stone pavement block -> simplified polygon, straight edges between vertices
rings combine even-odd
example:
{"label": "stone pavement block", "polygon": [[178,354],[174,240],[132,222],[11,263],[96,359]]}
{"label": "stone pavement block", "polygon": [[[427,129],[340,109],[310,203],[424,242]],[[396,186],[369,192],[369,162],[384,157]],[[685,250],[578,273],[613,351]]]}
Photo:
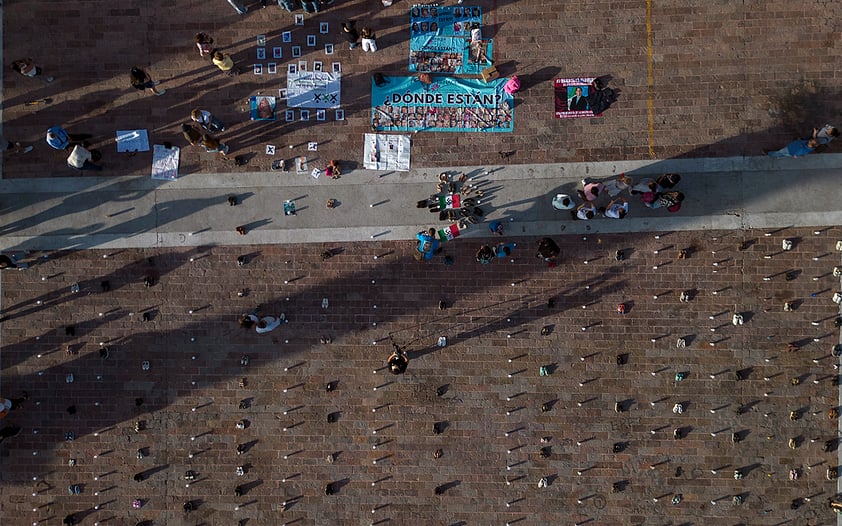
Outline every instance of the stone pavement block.
{"label": "stone pavement block", "polygon": [[[619,524],[649,524],[660,514],[681,522],[713,518],[752,522],[763,513],[781,520],[829,515],[823,501],[835,486],[823,478],[836,456],[821,449],[835,434],[836,422],[825,414],[838,403],[830,350],[836,340],[833,265],[836,228],[819,233],[803,228],[764,232],[695,232],[557,237],[563,254],[560,266],[548,269],[532,257],[535,239],[521,239],[512,259],[481,266],[472,260],[479,242],[466,239],[444,245],[456,264],[414,262],[409,243],[346,243],[338,255],[322,263],[318,245],[259,247],[259,257],[239,268],[235,259],[258,248],[208,248],[199,260],[192,249],[124,250],[54,253],[25,272],[2,273],[3,395],[28,391],[32,397],[4,420],[24,427],[22,434],[3,442],[4,509],[14,509],[29,522],[76,513],[87,522],[151,520],[176,524],[231,522],[248,518],[250,523],[354,524],[385,519],[395,522],[484,523],[527,516],[546,522],[598,520]],[[268,335],[258,335],[235,326],[238,316],[259,304],[266,314],[284,310],[290,321]],[[406,375],[396,377],[381,369],[391,349],[389,336],[408,350],[411,361]],[[777,254],[784,238],[797,240],[794,250]],[[812,497],[800,510],[789,510],[791,499]],[[731,496],[746,492],[746,504],[732,507]],[[71,483],[85,486],[79,497],[65,493]],[[337,482],[337,494],[324,496],[324,484]],[[801,301],[795,311],[783,312],[784,301]],[[743,313],[745,325],[731,325],[733,312]],[[788,482],[789,469],[801,469],[800,481]],[[627,249],[627,260],[613,261],[617,248]],[[143,276],[154,272],[154,286],[143,288]],[[536,488],[540,477],[554,478],[547,489]],[[199,507],[188,514],[181,509],[188,499]],[[690,301],[680,302],[679,292],[692,289]],[[688,259],[677,259],[677,250],[690,247]],[[441,435],[433,432],[435,422],[448,423]],[[623,491],[611,494],[611,485],[625,481]],[[186,470],[196,471],[196,481],[183,480]],[[684,495],[680,505],[670,504],[675,492]],[[135,497],[145,501],[138,511],[130,506]],[[447,336],[447,347],[436,346],[438,336]],[[617,354],[628,354],[626,364],[617,364]]]}

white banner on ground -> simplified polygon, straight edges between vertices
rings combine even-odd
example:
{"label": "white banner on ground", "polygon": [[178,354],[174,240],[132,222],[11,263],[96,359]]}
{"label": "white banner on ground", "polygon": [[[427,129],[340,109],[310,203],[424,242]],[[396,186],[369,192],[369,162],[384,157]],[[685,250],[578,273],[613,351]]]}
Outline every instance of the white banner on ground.
{"label": "white banner on ground", "polygon": [[153,155],[151,177],[152,179],[169,180],[174,180],[178,178],[178,168],[180,160],[180,148],[175,146],[168,148],[166,146],[156,144],[153,148]]}
{"label": "white banner on ground", "polygon": [[322,71],[302,71],[299,67],[294,71],[288,71],[287,80],[287,106],[305,108],[339,108],[341,100],[340,81],[341,74]]}
{"label": "white banner on ground", "polygon": [[364,165],[365,169],[382,170],[409,171],[410,167],[410,150],[411,144],[409,136],[401,135],[373,134],[365,134],[364,155]]}

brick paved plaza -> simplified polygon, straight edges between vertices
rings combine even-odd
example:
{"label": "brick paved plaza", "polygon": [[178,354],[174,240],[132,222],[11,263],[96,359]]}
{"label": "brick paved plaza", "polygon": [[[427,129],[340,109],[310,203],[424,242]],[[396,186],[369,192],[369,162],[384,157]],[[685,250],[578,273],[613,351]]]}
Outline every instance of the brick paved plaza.
{"label": "brick paved plaza", "polygon": [[[838,229],[733,232],[671,233],[559,238],[563,262],[552,270],[533,257],[535,239],[520,238],[512,260],[481,267],[472,258],[477,242],[447,244],[454,265],[414,262],[410,243],[54,253],[26,271],[3,273],[3,387],[6,397],[28,391],[31,399],[4,421],[24,426],[23,434],[3,442],[3,513],[17,524],[55,524],[72,512],[86,524],[439,524],[694,524],[707,517],[733,524],[832,524],[827,502],[837,484],[825,480],[827,467],[836,467],[836,423],[826,413],[838,404],[830,351],[836,340],[833,266]],[[238,328],[237,318],[259,304],[264,313],[285,312],[289,322],[266,336]],[[382,369],[391,350],[388,336],[408,348],[411,360],[407,374],[395,377]],[[343,251],[325,262],[319,256],[326,248]],[[796,242],[793,251],[781,251],[783,238]],[[68,495],[67,485],[80,484],[81,495]],[[194,470],[197,478],[186,488],[185,471]],[[743,326],[731,325],[735,311],[743,315]],[[334,496],[322,493],[329,482],[337,483]],[[181,511],[187,500],[197,504],[194,512]],[[617,249],[624,250],[626,261],[613,261]],[[546,489],[536,487],[541,476],[550,479]],[[435,422],[446,423],[440,435],[433,432]]]}
{"label": "brick paved plaza", "polygon": [[[85,3],[9,2],[4,6],[5,31],[4,52],[7,62],[30,55],[56,81],[47,85],[7,70],[4,80],[4,134],[16,140],[35,142],[36,152],[6,160],[3,177],[65,177],[79,175],[64,164],[64,156],[44,145],[45,129],[61,123],[72,133],[93,133],[93,146],[103,150],[104,175],[149,175],[150,154],[115,154],[115,130],[148,128],[151,140],[186,146],[180,128],[194,107],[208,108],[229,126],[219,138],[230,145],[232,154],[250,157],[249,165],[237,167],[197,148],[183,148],[180,173],[269,171],[271,157],[264,155],[265,145],[296,146],[287,156],[307,155],[307,141],[319,141],[318,162],[336,158],[360,164],[364,132],[370,131],[370,74],[408,75],[408,3],[399,1],[385,10],[376,0],[337,0],[332,8],[305,17],[305,26],[294,26],[293,15],[272,5],[263,10],[256,1],[242,18],[224,0],[159,2],[135,0],[119,4],[97,1]],[[759,155],[761,148],[778,147],[841,113],[839,94],[842,15],[826,0],[797,3],[781,0],[736,3],[729,0],[687,3],[683,0],[654,1],[650,12],[652,60],[648,54],[646,2],[593,2],[561,4],[556,0],[479,0],[471,4],[483,7],[484,36],[494,39],[493,60],[504,76],[519,74],[524,84],[516,99],[514,133],[420,133],[413,135],[412,166],[461,166],[496,162],[500,151],[515,151],[508,163],[541,163],[654,158]],[[346,121],[249,122],[245,107],[249,95],[274,93],[285,85],[285,74],[225,76],[197,52],[192,37],[201,30],[213,35],[218,46],[247,70],[256,60],[256,35],[267,35],[267,49],[302,45],[302,60],[343,63],[342,102]],[[622,91],[619,101],[600,119],[553,119],[553,77],[610,75],[610,85]],[[338,33],[341,22],[353,18],[376,29],[380,50],[375,54],[349,50]],[[133,64],[146,68],[168,93],[158,98],[130,87],[128,73]],[[24,102],[51,96],[51,105],[30,107]],[[307,34],[317,34],[318,49],[305,46]],[[323,43],[335,43],[335,55],[324,55]],[[317,32],[321,21],[330,24],[327,36]],[[281,43],[283,31],[292,31],[292,43]],[[651,91],[647,73],[652,63]]]}
{"label": "brick paved plaza", "polygon": [[[838,318],[839,226],[554,236],[563,251],[559,266],[549,269],[534,257],[536,237],[515,237],[514,257],[483,266],[473,260],[481,241],[468,235],[444,246],[453,263],[414,261],[409,240],[225,247],[237,221],[249,221],[249,241],[283,238],[293,225],[279,222],[278,184],[259,184],[272,162],[264,147],[273,143],[287,159],[307,154],[315,166],[339,158],[347,168],[361,168],[363,134],[370,131],[372,72],[408,76],[408,1],[384,9],[377,0],[341,0],[295,27],[291,13],[247,0],[249,12],[241,18],[225,0],[91,2],[7,2],[2,7],[4,65],[28,56],[57,80],[46,84],[3,69],[3,136],[36,146],[31,153],[3,157],[2,179],[46,178],[45,210],[23,218],[14,194],[0,197],[1,250],[10,255],[43,233],[70,246],[103,246],[125,230],[127,249],[28,253],[29,270],[0,275],[0,396],[29,398],[0,422],[23,430],[0,444],[0,524],[54,526],[64,522],[107,526],[610,525],[836,525],[827,501],[840,491],[828,471],[838,468]],[[512,196],[559,174],[558,189],[578,184],[574,162],[698,159],[714,167],[687,176],[684,187],[696,189],[681,213],[662,218],[646,212],[626,221],[644,230],[731,216],[743,225],[812,224],[802,218],[834,213],[832,171],[840,140],[822,150],[821,176],[810,179],[787,160],[767,180],[787,182],[757,189],[752,157],[838,118],[842,16],[833,1],[561,2],[557,0],[477,0],[495,63],[504,76],[521,75],[513,133],[413,133],[411,176],[388,179],[351,169],[329,190],[347,206],[322,210],[324,187],[302,191],[300,224],[320,240],[345,216],[343,239],[377,238],[393,218],[371,224],[380,209],[409,216],[401,207],[423,196],[387,195],[376,209],[371,188],[402,182],[431,188],[440,169],[469,166],[488,177],[489,215],[518,220],[545,204]],[[341,61],[343,121],[250,122],[245,101],[285,86],[285,74],[253,76],[257,35],[267,35],[266,47],[303,45],[305,60]],[[115,130],[147,128],[151,142],[181,145],[182,200],[133,183],[149,177],[151,154],[116,154]],[[554,119],[552,78],[605,75],[621,97],[600,119]],[[45,129],[61,123],[72,133],[90,133],[103,155],[102,187],[65,165],[66,154],[44,144]],[[194,107],[207,108],[229,125],[220,138],[249,161],[245,167],[185,145],[180,130]],[[248,72],[227,78],[197,52],[192,36],[205,30]],[[379,52],[350,51],[337,31],[350,17],[377,30]],[[237,318],[259,306],[263,314],[285,313],[289,322],[265,336],[238,327]],[[569,223],[539,215],[509,227],[515,236],[564,231]],[[737,155],[754,171],[726,194],[718,160]],[[148,70],[166,91],[160,98],[131,89],[127,72],[136,65]],[[409,370],[399,377],[384,370],[392,341],[409,349]],[[181,247],[204,212],[202,248]],[[244,206],[227,215],[219,211],[227,192],[241,194]],[[325,42],[337,45],[332,58],[322,53]],[[305,46],[308,34],[317,34],[317,47]]]}

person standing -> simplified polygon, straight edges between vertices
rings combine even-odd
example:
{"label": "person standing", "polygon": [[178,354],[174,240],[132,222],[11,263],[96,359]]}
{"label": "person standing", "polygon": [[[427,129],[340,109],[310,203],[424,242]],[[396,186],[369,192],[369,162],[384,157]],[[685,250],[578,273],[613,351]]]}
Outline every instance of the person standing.
{"label": "person standing", "polygon": [[513,249],[517,246],[516,243],[507,243],[501,242],[496,245],[495,250],[495,254],[497,258],[504,258],[510,256]]}
{"label": "person standing", "polygon": [[199,51],[201,57],[211,56],[213,49],[214,39],[210,36],[203,32],[195,34],[194,41]]}
{"label": "person standing", "polygon": [[556,265],[557,259],[560,253],[560,249],[556,243],[551,238],[545,237],[538,241],[538,249],[536,257],[540,258],[547,263],[549,267],[553,267]]}
{"label": "person standing", "polygon": [[16,256],[8,256],[0,253],[0,270],[13,269],[24,270],[30,267],[27,263],[18,263]]}
{"label": "person standing", "polygon": [[408,366],[408,359],[402,348],[392,341],[394,352],[387,358],[387,364],[391,373],[396,375],[404,373]]}
{"label": "person standing", "polygon": [[223,72],[229,75],[235,75],[239,74],[239,71],[230,55],[219,51],[214,51],[212,57],[212,63],[216,66]]}
{"label": "person standing", "polygon": [[211,153],[219,153],[222,157],[226,157],[229,151],[229,145],[222,143],[217,139],[207,134],[204,134],[202,140],[201,144],[205,149],[206,152]]}
{"label": "person standing", "polygon": [[489,264],[495,257],[495,253],[493,249],[489,245],[485,244],[486,245],[482,245],[476,254],[476,261],[484,265]]}
{"label": "person standing", "polygon": [[354,49],[358,46],[359,34],[355,26],[357,22],[354,20],[350,20],[341,24],[342,28],[341,32],[343,36],[349,43],[349,49]]}
{"label": "person standing", "polygon": [[370,27],[363,27],[360,31],[361,42],[362,44],[362,48],[364,52],[377,52],[376,37],[375,33]]}
{"label": "person standing", "polygon": [[603,183],[598,182],[592,183],[586,183],[583,179],[583,190],[577,190],[577,192],[582,199],[586,201],[592,201],[596,199],[600,196],[603,191],[604,187]]}
{"label": "person standing", "polygon": [[241,0],[227,0],[230,5],[236,10],[239,15],[245,15],[248,9],[244,5]]}
{"label": "person standing", "polygon": [[421,231],[416,234],[417,243],[415,257],[419,260],[430,260],[437,253],[441,250],[439,241],[435,237],[436,233],[434,228],[431,228],[426,231]]}
{"label": "person standing", "polygon": [[218,133],[225,130],[225,125],[208,111],[197,108],[191,111],[191,119],[197,123],[210,133]]}
{"label": "person standing", "polygon": [[150,76],[143,70],[137,67],[133,67],[130,72],[130,80],[132,87],[140,91],[148,89],[157,96],[167,93],[165,89],[158,90],[156,87],[160,82],[152,80]]}

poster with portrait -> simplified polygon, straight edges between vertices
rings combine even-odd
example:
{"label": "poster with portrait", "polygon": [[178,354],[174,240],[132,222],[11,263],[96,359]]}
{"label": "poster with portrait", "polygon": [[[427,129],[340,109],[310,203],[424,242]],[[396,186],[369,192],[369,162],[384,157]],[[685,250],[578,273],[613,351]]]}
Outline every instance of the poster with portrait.
{"label": "poster with portrait", "polygon": [[251,120],[275,121],[276,117],[276,98],[272,96],[250,96],[250,116]]}
{"label": "poster with portrait", "polygon": [[[459,74],[479,74],[481,70],[491,65],[492,40],[481,38],[482,18],[482,8],[474,6],[460,6],[417,5],[410,8],[410,56],[409,71],[414,72],[448,73]],[[472,39],[472,28],[475,32],[476,38]]]}
{"label": "poster with portrait", "polygon": [[337,73],[325,71],[302,71],[300,67],[295,70],[289,69],[287,77],[287,107],[332,109],[339,108],[341,99],[340,84],[341,73]]}
{"label": "poster with portrait", "polygon": [[558,78],[554,79],[554,102],[555,118],[589,118],[595,116],[588,106],[587,97],[593,81],[595,77],[578,77],[576,78]]}
{"label": "poster with portrait", "polygon": [[374,130],[380,131],[513,132],[513,98],[502,89],[507,79],[497,79],[486,83],[479,79],[470,79],[441,76],[433,76],[431,85],[423,83],[416,77],[385,77],[381,87],[372,82],[372,125]]}

